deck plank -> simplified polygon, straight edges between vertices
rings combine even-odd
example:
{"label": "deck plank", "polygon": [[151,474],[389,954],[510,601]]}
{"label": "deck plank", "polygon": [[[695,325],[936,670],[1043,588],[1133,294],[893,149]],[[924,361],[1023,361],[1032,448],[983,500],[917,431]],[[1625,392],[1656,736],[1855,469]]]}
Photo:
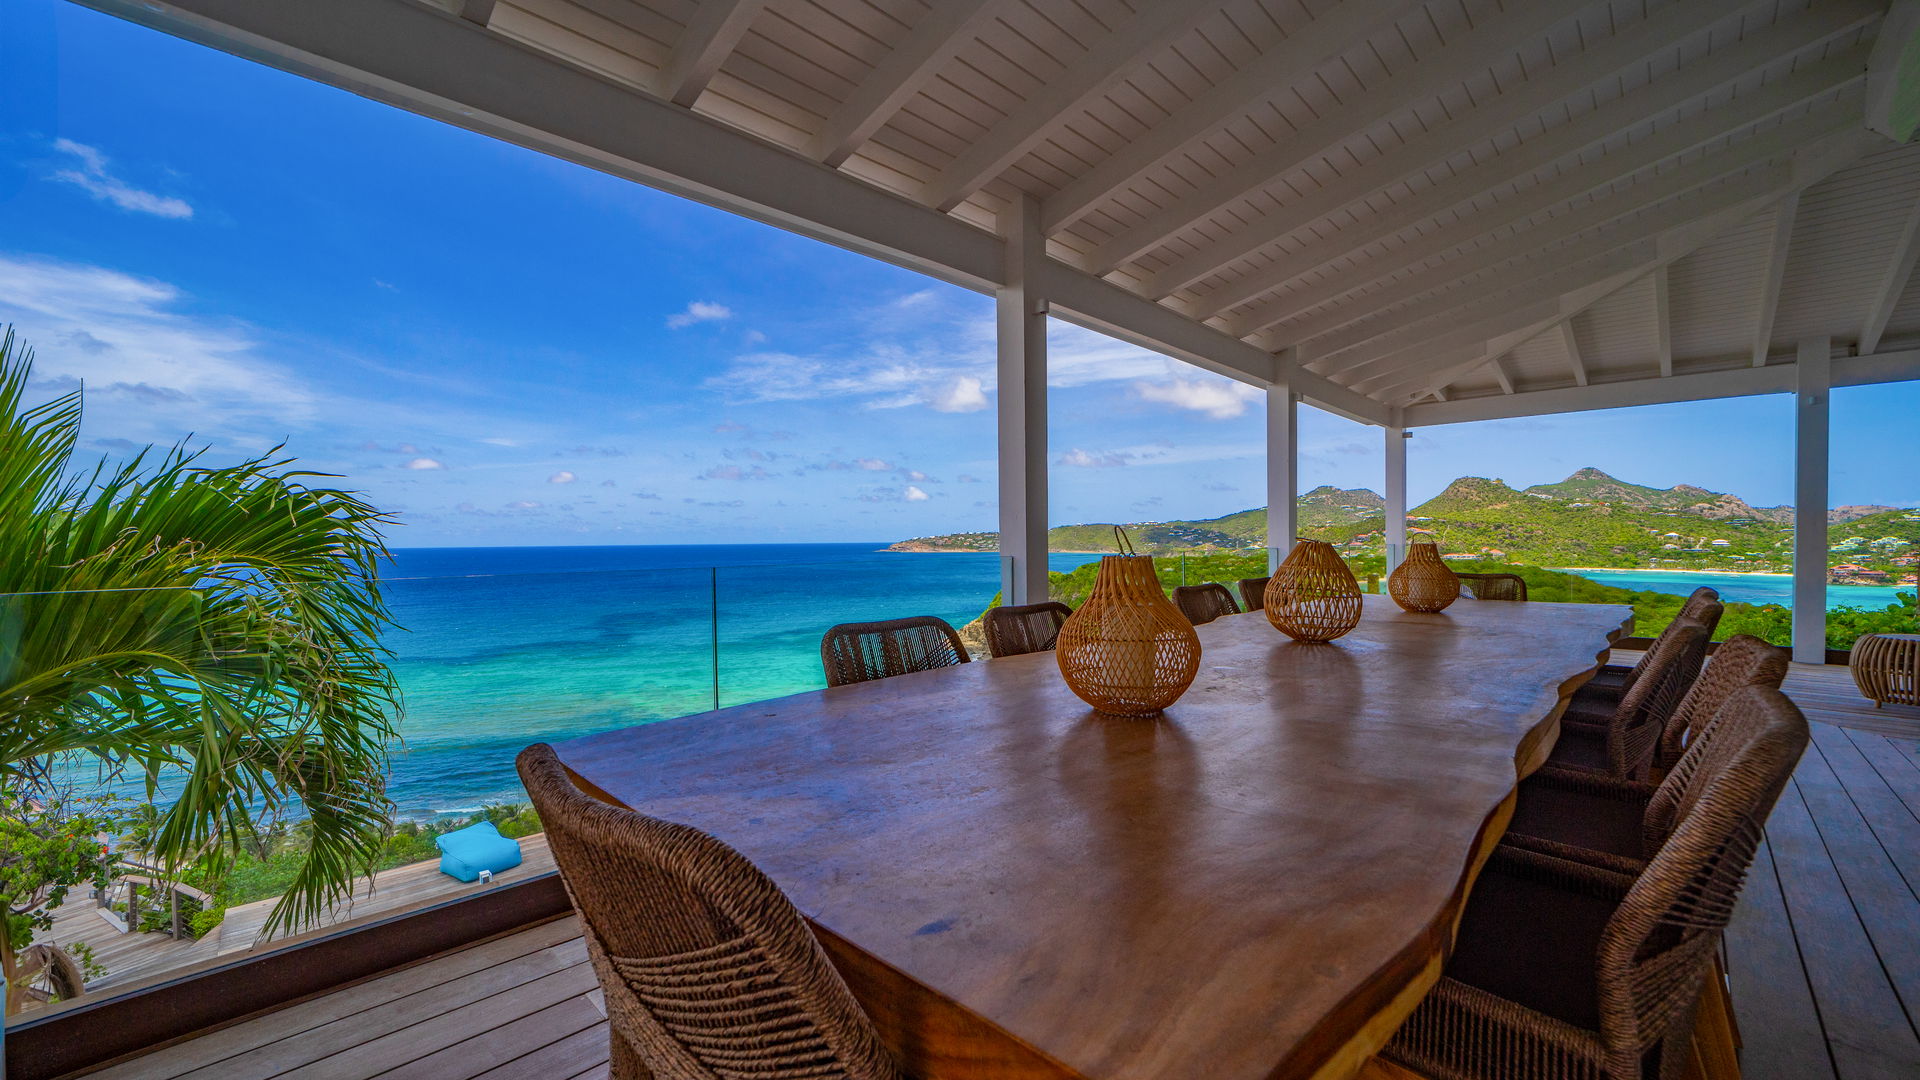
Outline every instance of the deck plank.
{"label": "deck plank", "polygon": [[1730,991],[1743,1046],[1741,1058],[1745,1080],[1833,1080],[1834,1073],[1821,1021],[1786,908],[1772,851],[1763,840],[1740,903],[1726,933]]}
{"label": "deck plank", "polygon": [[[1796,773],[1802,795],[1839,874],[1859,922],[1872,945],[1886,979],[1901,1004],[1911,1030],[1920,1007],[1920,898],[1903,878],[1883,838],[1862,812],[1852,788],[1843,786],[1832,765],[1836,760],[1844,764],[1855,748],[1840,730],[1821,724],[1815,745]],[[1920,1030],[1915,1030],[1915,1071],[1920,1075]],[[1878,774],[1870,774],[1861,786],[1869,791]]]}
{"label": "deck plank", "polygon": [[1770,822],[1768,834],[1780,873],[1781,886],[1822,1020],[1840,1080],[1910,1080],[1920,1073],[1920,1047],[1898,996],[1888,980],[1796,781],[1787,787]]}
{"label": "deck plank", "polygon": [[578,941],[578,922],[570,915],[505,937],[459,949],[421,963],[154,1051],[131,1062],[89,1075],[89,1080],[169,1080],[290,1039],[332,1023],[378,1009],[418,993],[497,966]]}
{"label": "deck plank", "polygon": [[1920,741],[1908,742],[1872,733],[1857,730],[1849,732],[1850,738],[1858,750],[1873,766],[1882,781],[1895,795],[1916,821],[1920,821],[1920,761],[1909,751],[1920,751]]}
{"label": "deck plank", "polygon": [[495,1066],[512,1064],[572,1035],[598,1027],[604,1020],[583,992],[517,1018],[500,1022],[474,1037],[449,1046],[378,1075],[384,1080],[472,1080]]}
{"label": "deck plank", "polygon": [[503,1063],[479,1075],[475,1080],[552,1080],[559,1077],[572,1077],[599,1069],[604,1074],[610,1058],[608,1026],[602,1018],[599,1022],[512,1061]]}

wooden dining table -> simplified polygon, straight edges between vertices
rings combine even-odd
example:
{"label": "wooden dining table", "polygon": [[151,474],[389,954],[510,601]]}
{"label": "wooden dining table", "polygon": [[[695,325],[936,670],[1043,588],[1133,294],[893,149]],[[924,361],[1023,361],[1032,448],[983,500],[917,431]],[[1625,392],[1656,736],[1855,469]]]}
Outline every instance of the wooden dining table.
{"label": "wooden dining table", "polygon": [[1517,783],[1550,752],[1567,699],[1632,623],[1627,606],[1460,601],[1438,614],[1412,614],[1370,594],[1357,630],[1331,644],[1295,644],[1253,612],[1199,626],[1202,656],[1193,687],[1158,719],[1098,715],[1066,689],[1051,653],[996,659],[755,703],[561,742],[557,752],[583,785],[601,798],[711,832],[762,867],[796,904],[912,1076],[1240,1080],[1353,1076],[1437,980],[1473,878],[1510,818]]}

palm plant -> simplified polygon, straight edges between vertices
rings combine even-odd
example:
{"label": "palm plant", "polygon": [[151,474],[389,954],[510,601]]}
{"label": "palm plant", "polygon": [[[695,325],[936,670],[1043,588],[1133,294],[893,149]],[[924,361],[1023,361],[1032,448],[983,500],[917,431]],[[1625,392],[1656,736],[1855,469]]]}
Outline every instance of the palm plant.
{"label": "palm plant", "polygon": [[370,870],[393,821],[384,781],[400,703],[379,637],[391,621],[375,575],[389,518],[352,493],[316,484],[324,475],[294,470],[277,451],[234,466],[209,468],[187,445],[142,452],[121,465],[76,469],[82,392],[27,405],[32,356],[8,331],[0,341],[0,790],[30,797],[89,760],[109,777],[144,780],[147,797],[166,806],[142,842],[151,857],[176,870],[194,864],[216,878],[264,823],[294,811],[307,815],[311,842],[297,876],[268,919],[270,934],[312,923]]}

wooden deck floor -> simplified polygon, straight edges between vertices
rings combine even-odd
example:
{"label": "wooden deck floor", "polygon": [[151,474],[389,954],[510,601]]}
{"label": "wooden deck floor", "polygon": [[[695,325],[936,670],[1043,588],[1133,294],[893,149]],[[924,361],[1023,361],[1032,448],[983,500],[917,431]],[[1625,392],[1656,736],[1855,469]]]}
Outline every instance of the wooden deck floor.
{"label": "wooden deck floor", "polygon": [[[54,926],[35,935],[35,940],[58,944],[82,943],[90,948],[106,973],[88,983],[90,993],[272,944],[261,937],[274,898],[231,907],[221,925],[199,940],[175,940],[158,933],[124,933],[104,919],[93,900],[77,894],[54,912]],[[351,900],[336,906],[320,921],[322,926],[336,925],[503,886],[551,870],[554,865],[543,834],[521,838],[523,864],[496,876],[492,886],[461,882],[439,872],[436,860],[381,871],[360,885]]]}
{"label": "wooden deck floor", "polygon": [[[1917,708],[1876,710],[1857,696],[1844,669],[1796,665],[1785,688],[1816,722],[1814,743],[1770,823],[1769,836],[1728,937],[1728,961],[1749,1080],[1912,1080],[1920,1075],[1920,712]],[[168,1048],[96,1075],[118,1080],[262,1080],[278,1076],[439,1080],[606,1077],[605,1010],[570,918],[458,952]]]}

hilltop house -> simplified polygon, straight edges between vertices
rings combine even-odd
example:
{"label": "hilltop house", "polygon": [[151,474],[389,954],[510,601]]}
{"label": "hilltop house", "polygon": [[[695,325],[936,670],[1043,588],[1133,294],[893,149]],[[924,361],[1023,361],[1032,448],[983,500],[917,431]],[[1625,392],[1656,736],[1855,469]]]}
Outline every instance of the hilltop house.
{"label": "hilltop house", "polygon": [[[1384,450],[1388,563],[1428,530],[1407,515],[1408,433],[1446,425],[1755,395],[1781,395],[1794,450],[1792,687],[1827,724],[1744,886],[1766,905],[1722,941],[1698,936],[1675,1001],[1721,1023],[1677,1055],[1715,1077],[1737,1074],[1736,1042],[1754,1076],[1920,1076],[1916,877],[1912,782],[1898,792],[1875,769],[1912,769],[1894,714],[1854,718],[1825,665],[1830,433],[1834,389],[1920,379],[1920,3],[1886,0],[456,0],[76,0],[112,15],[538,152],[741,214],[992,296],[1001,593],[1013,606],[1047,601],[1049,321],[1063,320],[1233,379],[1264,404],[1270,563],[1297,530],[1302,402],[1376,428]],[[1258,710],[1309,702],[1324,711],[1290,727],[1246,704],[1237,755],[1209,742],[1222,729],[1171,717],[1124,725],[989,704],[1058,687],[1001,660],[829,690],[807,702],[881,701],[886,723],[817,724],[761,789],[751,752],[725,758],[654,807],[677,823],[725,804],[737,829],[919,823],[977,858],[883,881],[886,861],[946,850],[857,837],[825,854],[786,844],[757,851],[775,885],[858,858],[873,874],[828,873],[777,961],[715,907],[687,916],[717,941],[664,960],[593,954],[629,981],[600,996],[567,894],[551,873],[228,957],[117,996],[67,1003],[5,1032],[6,1076],[50,1080],[110,1067],[119,1075],[638,1076],[631,1046],[611,1060],[606,1025],[649,998],[689,1040],[762,1062],[769,1041],[800,1048],[759,1075],[840,1075],[830,1038],[901,1056],[919,1076],[1343,1078],[1359,1074],[1438,981],[1516,801],[1515,788],[1561,738],[1561,702],[1550,691],[1460,835],[1361,858],[1346,848],[1388,839],[1286,786],[1308,782],[1410,832],[1466,805],[1479,689],[1512,678],[1551,637],[1464,633],[1469,619],[1594,619],[1593,610],[1475,603],[1426,620],[1395,643],[1410,653],[1437,639],[1482,652],[1463,677],[1410,687],[1361,651],[1263,643],[1202,677],[1201,694],[1290,665],[1321,664],[1314,682],[1258,698]],[[1597,1004],[1590,947],[1552,967],[1586,1023],[1633,1029],[1664,968]],[[1251,873],[1218,889],[1198,876],[1276,850],[1368,884],[1299,895],[1291,876]],[[863,800],[861,789],[795,778],[901,759],[924,760],[917,797]],[[1662,1055],[1584,1033],[1552,1074],[1623,1075]],[[815,1026],[779,973],[810,961],[810,990],[858,998],[884,1035],[854,1039],[851,1006]],[[1627,890],[1644,862],[1624,855],[1593,873],[1550,938]],[[1023,894],[1030,873],[1119,851],[1104,888]],[[1209,955],[1191,948],[1225,916],[1300,901]],[[1043,970],[1023,968],[1045,919],[1086,946]],[[1339,721],[1390,699],[1422,747]],[[1563,693],[1588,680],[1618,625],[1579,641]],[[1270,955],[1312,917],[1371,919]],[[945,815],[1010,806],[1007,830],[981,835]],[[1130,1021],[1072,1011],[1125,984]],[[1140,926],[1172,926],[1150,940],[1164,980],[1141,984]],[[852,915],[889,935],[877,953],[833,929]],[[725,725],[689,729],[652,727],[693,755]],[[1002,802],[1009,776],[1039,767],[1031,804]],[[749,749],[763,717],[731,712],[723,730]],[[1710,927],[1727,909],[1704,904],[1661,932]],[[991,765],[969,775],[945,757],[986,746]],[[980,887],[963,903],[929,902],[935,886]],[[625,774],[635,785],[670,774],[645,757]],[[1555,941],[1503,950],[1548,966]],[[968,947],[997,967],[939,967]],[[1571,1022],[1531,1011],[1525,1023],[1564,1035]],[[981,693],[933,695],[956,672]],[[761,887],[744,922],[779,907]]]}

